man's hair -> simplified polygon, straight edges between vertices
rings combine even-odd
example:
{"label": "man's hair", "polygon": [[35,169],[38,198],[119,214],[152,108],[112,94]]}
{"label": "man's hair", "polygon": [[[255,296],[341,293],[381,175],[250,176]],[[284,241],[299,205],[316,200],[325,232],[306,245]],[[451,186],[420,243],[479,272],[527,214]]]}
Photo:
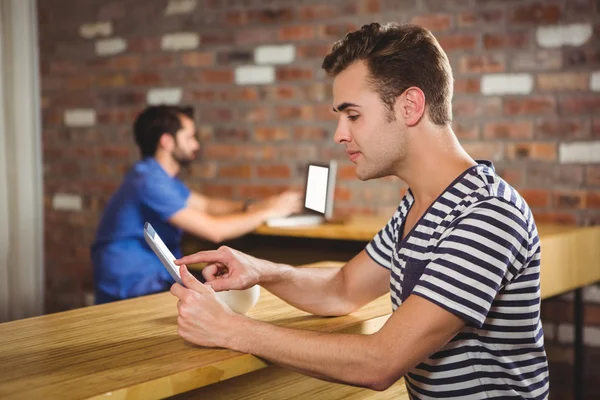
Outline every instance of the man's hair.
{"label": "man's hair", "polygon": [[420,26],[409,24],[386,23],[382,24],[374,22],[346,35],[342,40],[337,41],[324,59],[322,67],[330,76],[334,77],[357,61],[364,61],[368,67],[369,75],[368,81],[371,86],[380,96],[389,109],[388,120],[394,120],[393,108],[397,97],[407,89],[414,86],[419,88],[423,91],[430,118],[434,124],[443,125],[452,121],[452,111],[451,102],[453,94],[453,83],[452,70],[447,56],[431,32]]}
{"label": "man's hair", "polygon": [[182,128],[181,117],[183,115],[193,120],[193,107],[184,107],[164,105],[158,106],[150,106],[140,113],[136,119],[133,126],[135,139],[136,143],[140,149],[141,154],[143,158],[154,156],[156,152],[161,136],[166,133],[170,134],[175,138],[176,133]]}

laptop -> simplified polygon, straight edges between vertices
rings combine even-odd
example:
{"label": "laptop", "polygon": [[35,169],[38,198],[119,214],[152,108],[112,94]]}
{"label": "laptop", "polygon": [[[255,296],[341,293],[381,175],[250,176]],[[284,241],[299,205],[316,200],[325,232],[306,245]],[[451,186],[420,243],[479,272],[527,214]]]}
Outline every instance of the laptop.
{"label": "laptop", "polygon": [[304,198],[304,204],[305,210],[301,213],[279,218],[271,218],[266,221],[266,225],[270,227],[292,227],[316,225],[332,220],[333,216],[333,207],[337,168],[337,162],[333,160],[326,165],[314,163],[308,164]]}

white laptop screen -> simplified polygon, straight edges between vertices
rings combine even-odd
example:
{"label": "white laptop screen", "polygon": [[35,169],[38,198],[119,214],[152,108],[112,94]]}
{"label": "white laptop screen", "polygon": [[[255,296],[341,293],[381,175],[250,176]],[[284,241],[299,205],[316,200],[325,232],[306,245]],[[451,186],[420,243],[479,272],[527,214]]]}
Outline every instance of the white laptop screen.
{"label": "white laptop screen", "polygon": [[323,214],[326,212],[327,198],[329,171],[328,167],[313,165],[309,165],[306,187],[305,198],[305,207]]}

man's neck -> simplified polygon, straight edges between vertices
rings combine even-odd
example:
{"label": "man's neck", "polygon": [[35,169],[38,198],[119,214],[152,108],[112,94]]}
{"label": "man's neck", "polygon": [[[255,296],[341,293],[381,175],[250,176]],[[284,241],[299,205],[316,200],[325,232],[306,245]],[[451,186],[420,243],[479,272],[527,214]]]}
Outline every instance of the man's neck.
{"label": "man's neck", "polygon": [[174,177],[179,173],[181,168],[178,162],[174,160],[172,156],[169,154],[158,152],[157,153],[154,158],[158,163],[165,171],[169,176]]}
{"label": "man's neck", "polygon": [[468,168],[477,165],[475,161],[469,156],[459,143],[450,126],[424,132],[419,132],[414,136],[418,139],[411,143],[407,161],[404,168],[399,172],[399,177],[408,184],[415,198],[415,205],[420,209],[425,209],[436,200],[453,181]]}

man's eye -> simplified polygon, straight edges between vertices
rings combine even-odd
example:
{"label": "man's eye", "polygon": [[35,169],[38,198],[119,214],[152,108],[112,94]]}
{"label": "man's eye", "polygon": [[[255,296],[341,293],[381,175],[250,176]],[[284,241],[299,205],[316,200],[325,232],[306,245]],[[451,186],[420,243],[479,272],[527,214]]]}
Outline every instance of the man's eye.
{"label": "man's eye", "polygon": [[359,116],[357,115],[349,115],[347,118],[353,122],[357,120]]}

